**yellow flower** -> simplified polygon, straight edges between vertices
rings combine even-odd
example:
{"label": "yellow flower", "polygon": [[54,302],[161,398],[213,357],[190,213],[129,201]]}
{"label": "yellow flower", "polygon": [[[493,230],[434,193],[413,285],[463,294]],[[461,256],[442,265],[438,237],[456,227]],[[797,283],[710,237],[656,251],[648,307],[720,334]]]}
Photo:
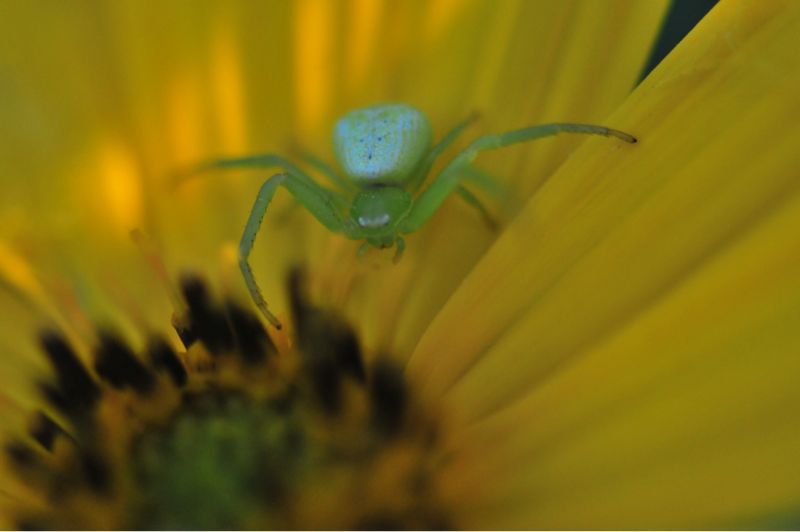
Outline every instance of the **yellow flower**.
{"label": "yellow flower", "polygon": [[[291,3],[131,2],[86,5],[10,3],[2,7],[0,111],[0,311],[2,428],[8,444],[0,480],[4,526],[163,527],[311,527],[402,526],[490,528],[661,528],[792,527],[800,500],[800,431],[797,424],[800,327],[798,120],[800,3],[725,0],[629,95],[663,14],[664,2],[401,2],[304,0]],[[173,173],[214,156],[303,149],[332,161],[329,133],[333,119],[350,109],[377,101],[407,101],[428,112],[438,136],[475,110],[482,116],[474,135],[552,121],[598,122],[636,134],[636,147],[601,139],[557,138],[481,156],[480,166],[513,190],[514,203],[497,209],[506,225],[498,236],[474,212],[452,199],[423,230],[409,238],[406,255],[398,267],[378,251],[356,260],[357,244],[331,235],[285,197],[277,201],[256,244],[253,265],[269,303],[294,332],[265,334],[249,311],[234,248],[263,174],[208,175],[176,188]],[[235,302],[220,306],[187,271],[200,271]],[[365,353],[329,370],[330,356],[356,352],[356,336]],[[308,282],[295,275],[286,298],[286,271],[305,263]],[[44,346],[55,372],[35,341],[45,327]]]}

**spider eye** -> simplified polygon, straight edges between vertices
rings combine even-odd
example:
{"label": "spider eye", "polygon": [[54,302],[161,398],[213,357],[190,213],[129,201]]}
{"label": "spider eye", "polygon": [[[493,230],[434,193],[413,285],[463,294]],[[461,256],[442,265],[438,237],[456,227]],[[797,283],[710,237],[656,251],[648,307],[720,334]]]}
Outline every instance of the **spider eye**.
{"label": "spider eye", "polygon": [[378,228],[386,226],[390,220],[390,215],[387,213],[383,213],[378,215],[372,216],[359,216],[357,219],[358,224],[362,227],[367,228]]}

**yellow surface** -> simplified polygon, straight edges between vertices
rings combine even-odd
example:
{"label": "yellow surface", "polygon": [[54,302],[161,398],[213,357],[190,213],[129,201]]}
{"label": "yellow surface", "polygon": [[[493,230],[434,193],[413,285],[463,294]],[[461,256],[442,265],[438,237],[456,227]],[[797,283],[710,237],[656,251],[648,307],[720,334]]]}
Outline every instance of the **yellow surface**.
{"label": "yellow surface", "polygon": [[346,310],[372,350],[383,349],[408,360],[411,375],[432,398],[444,397],[456,448],[465,451],[450,473],[470,527],[715,527],[769,520],[798,506],[800,431],[796,429],[800,283],[796,237],[800,221],[800,121],[799,6],[791,1],[726,1],[628,98],[661,20],[667,1],[452,1],[144,2],[130,0],[76,5],[9,3],[0,18],[0,63],[15,75],[0,88],[0,270],[14,297],[0,299],[2,314],[25,322],[25,339],[12,319],[0,328],[8,353],[0,383],[30,403],[28,376],[44,370],[29,340],[40,321],[64,323],[86,358],[94,321],[113,324],[135,343],[142,331],[169,329],[170,297],[126,233],[136,227],[152,238],[173,277],[189,267],[244,293],[231,255],[264,172],[219,174],[175,190],[170,176],[187,165],[220,155],[289,150],[295,144],[330,160],[330,124],[346,109],[379,101],[408,101],[429,113],[438,136],[474,110],[483,117],[464,138],[549,121],[595,121],[630,131],[642,139],[635,147],[611,140],[561,137],[481,157],[479,165],[509,185],[523,210],[494,208],[510,225],[484,257],[495,236],[473,211],[453,199],[421,233],[409,237],[407,255],[397,268],[378,251],[357,262],[357,244],[331,237],[282,193],[256,245],[253,266],[273,309],[285,317],[284,274],[290,264],[309,262],[316,294]]}
{"label": "yellow surface", "polygon": [[[24,2],[7,4],[0,20],[0,61],[14,72],[13,83],[5,86],[0,111],[0,180],[4,193],[0,199],[1,237],[24,250],[26,258],[55,265],[41,273],[46,285],[63,284],[89,306],[90,319],[116,315],[114,323],[133,334],[138,322],[157,328],[171,310],[162,294],[126,234],[138,228],[155,241],[172,276],[189,269],[226,277],[230,264],[220,250],[236,244],[259,185],[269,172],[233,172],[205,177],[175,189],[172,176],[196,162],[223,155],[273,151],[288,153],[294,144],[331,161],[330,128],[335,117],[355,106],[398,99],[418,106],[430,115],[438,136],[475,110],[484,118],[464,138],[552,119],[602,121],[629,93],[648,54],[667,1],[561,2],[406,1],[196,2],[158,5],[125,0],[77,6],[54,5],[43,11]],[[496,235],[487,230],[479,216],[455,199],[421,232],[410,237],[404,265],[394,268],[386,254],[376,253],[360,264],[354,257],[358,244],[331,236],[281,192],[253,251],[253,267],[273,310],[283,313],[285,271],[298,262],[309,264],[318,294],[343,307],[357,323],[369,346],[406,358],[439,308]],[[512,184],[520,199],[540,184],[580,139],[555,139],[485,159],[494,176]],[[494,203],[490,208],[506,221],[513,217],[513,210]],[[534,152],[548,155],[535,161],[524,158]],[[241,281],[232,288],[245,297]]]}
{"label": "yellow surface", "polygon": [[452,436],[452,446],[465,450],[450,482],[475,504],[467,505],[479,526],[541,528],[706,528],[785,526],[800,504],[800,426],[797,422],[800,331],[800,183],[797,172],[800,162],[800,58],[797,53],[800,5],[794,2],[730,2],[722,2],[635,92],[610,120],[641,138],[636,146],[611,145],[601,139],[587,141],[528,203],[512,225],[476,266],[429,328],[409,363],[410,372],[431,396],[444,395],[450,413],[466,427]]}

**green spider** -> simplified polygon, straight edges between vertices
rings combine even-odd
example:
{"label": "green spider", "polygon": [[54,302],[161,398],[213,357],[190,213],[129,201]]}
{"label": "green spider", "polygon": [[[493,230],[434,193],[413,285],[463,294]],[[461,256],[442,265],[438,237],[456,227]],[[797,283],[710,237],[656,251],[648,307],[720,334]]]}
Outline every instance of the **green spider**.
{"label": "green spider", "polygon": [[499,148],[564,132],[613,136],[629,143],[636,143],[636,138],[626,133],[601,126],[570,123],[545,124],[503,133],[480,136],[454,157],[422,192],[418,193],[436,159],[459,135],[472,119],[460,123],[431,148],[432,130],[427,117],[420,111],[406,104],[395,103],[377,105],[351,111],[337,121],[333,135],[335,154],[346,178],[342,177],[323,162],[309,158],[309,162],[333,181],[340,190],[332,190],[319,185],[305,172],[285,158],[273,153],[217,160],[203,166],[200,170],[218,169],[280,167],[284,171],[271,177],[260,188],[242,235],[239,250],[239,264],[252,299],[268,321],[277,328],[282,327],[279,321],[269,310],[249,264],[249,257],[263,218],[278,187],[283,186],[327,229],[353,240],[365,240],[357,253],[362,254],[370,247],[385,248],[396,246],[395,261],[399,260],[405,248],[403,236],[419,229],[432,217],[451,193],[456,192],[486,217],[488,213],[477,198],[460,184],[470,173],[471,163],[481,151]]}

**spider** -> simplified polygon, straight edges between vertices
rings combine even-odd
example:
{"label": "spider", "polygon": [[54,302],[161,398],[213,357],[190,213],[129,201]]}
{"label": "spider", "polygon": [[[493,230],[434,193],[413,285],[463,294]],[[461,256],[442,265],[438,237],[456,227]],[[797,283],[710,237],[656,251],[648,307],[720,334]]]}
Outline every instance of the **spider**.
{"label": "spider", "polygon": [[636,138],[624,132],[602,126],[572,123],[555,123],[539,125],[498,134],[485,135],[477,138],[449,162],[424,190],[419,191],[437,158],[457,138],[473,119],[469,118],[455,127],[432,147],[432,130],[428,118],[418,109],[404,103],[389,103],[353,110],[338,120],[333,130],[334,151],[345,177],[341,176],[323,162],[309,157],[308,161],[336,184],[339,191],[323,187],[290,160],[272,153],[216,160],[202,166],[197,170],[278,167],[284,171],[267,179],[261,187],[247,221],[239,246],[239,264],[251,298],[271,325],[281,329],[280,321],[270,312],[249,264],[249,257],[263,218],[278,188],[282,186],[327,229],[353,240],[364,240],[357,254],[361,255],[370,247],[385,248],[396,246],[395,263],[401,258],[405,247],[403,236],[417,231],[432,217],[451,193],[456,192],[486,217],[487,213],[480,201],[460,184],[469,174],[472,162],[481,151],[495,149],[564,132],[612,136],[629,143],[637,142]]}

